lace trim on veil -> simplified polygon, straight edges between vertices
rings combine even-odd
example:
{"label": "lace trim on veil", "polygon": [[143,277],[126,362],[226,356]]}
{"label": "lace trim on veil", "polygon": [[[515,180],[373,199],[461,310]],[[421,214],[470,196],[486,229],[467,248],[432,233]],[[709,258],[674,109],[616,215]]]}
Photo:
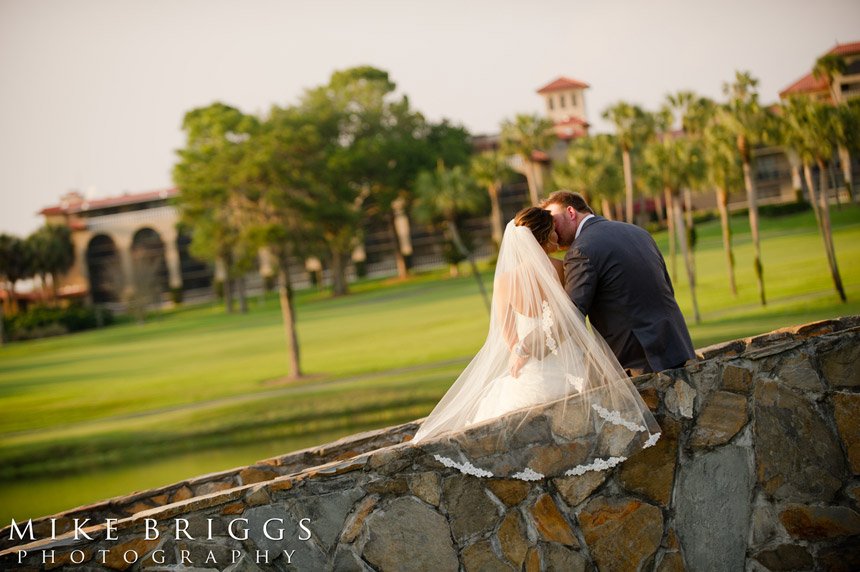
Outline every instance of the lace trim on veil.
{"label": "lace trim on veil", "polygon": [[[619,456],[618,457],[596,458],[591,463],[578,465],[563,473],[567,476],[580,476],[589,471],[601,471],[610,469],[627,460],[627,457]],[[455,468],[464,474],[480,477],[493,477],[494,473],[478,467],[467,461],[460,463],[442,455],[435,454],[434,458],[446,467]],[[615,425],[622,426],[633,432],[642,432],[647,431],[647,427],[624,420],[618,411],[610,411],[597,404],[591,404],[601,418]],[[527,467],[522,470],[509,476],[518,480],[529,481],[535,481],[543,479],[546,475]],[[659,432],[651,434],[647,441],[643,444],[642,449],[654,446],[663,433]]]}

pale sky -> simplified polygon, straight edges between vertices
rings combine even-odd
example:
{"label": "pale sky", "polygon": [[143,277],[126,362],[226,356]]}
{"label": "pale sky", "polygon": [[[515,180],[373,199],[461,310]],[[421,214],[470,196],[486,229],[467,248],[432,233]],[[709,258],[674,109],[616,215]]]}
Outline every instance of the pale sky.
{"label": "pale sky", "polygon": [[562,74],[591,84],[586,96],[587,116],[596,131],[609,131],[599,114],[609,105],[623,98],[655,110],[668,93],[687,88],[720,99],[722,82],[732,79],[735,69],[747,69],[759,78],[762,101],[776,101],[779,91],[809,71],[816,58],[837,43],[860,41],[860,3],[856,0],[529,0],[385,0],[233,0],[0,0],[0,231],[24,236],[43,223],[37,212],[73,188],[98,197],[170,187],[174,151],[182,145],[181,119],[186,111],[218,100],[255,114],[296,102],[304,89],[326,82],[332,71],[366,63],[386,70],[417,109],[434,121],[446,117],[477,133],[497,132],[501,121],[523,112],[543,112],[542,99],[534,91]]}

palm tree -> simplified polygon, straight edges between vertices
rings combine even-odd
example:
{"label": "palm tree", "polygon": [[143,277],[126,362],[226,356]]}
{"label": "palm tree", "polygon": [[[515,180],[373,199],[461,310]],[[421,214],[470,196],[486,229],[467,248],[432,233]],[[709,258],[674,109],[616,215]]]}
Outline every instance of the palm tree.
{"label": "palm tree", "polygon": [[735,261],[732,244],[732,233],[728,205],[729,193],[731,189],[740,188],[743,184],[743,173],[732,135],[721,112],[716,114],[705,128],[703,136],[703,149],[707,180],[716,195],[718,209],[720,216],[722,236],[730,291],[733,296],[737,297],[737,290],[734,267]]}
{"label": "palm tree", "polygon": [[[835,54],[827,54],[818,58],[813,69],[813,76],[817,79],[823,79],[827,83],[833,105],[839,107],[843,102],[837,94],[835,87],[835,78],[845,73],[847,69],[847,63],[841,55]],[[835,134],[838,144],[838,150],[846,189],[852,200],[858,200],[860,197],[855,197],[853,191],[853,179],[851,167],[851,158],[846,139],[851,135],[838,128]]]}
{"label": "palm tree", "polygon": [[566,162],[556,165],[553,170],[553,179],[558,187],[581,193],[588,198],[590,202],[595,202],[599,199],[601,203],[601,211],[606,218],[612,219],[610,202],[615,201],[623,192],[623,177],[618,165],[619,148],[613,135],[600,134],[591,137],[577,139],[569,147],[566,158]]}
{"label": "palm tree", "polygon": [[[785,143],[798,154],[802,162],[811,202],[818,203],[816,218],[823,241],[834,286],[842,301],[847,301],[838,267],[832,235],[826,186],[826,164],[833,154],[835,124],[839,120],[835,108],[811,100],[807,97],[789,99],[783,106],[783,128]],[[811,167],[813,163],[817,164],[819,171],[819,187],[816,193]]]}
{"label": "palm tree", "polygon": [[756,274],[761,305],[767,305],[764,285],[760,243],[757,190],[752,175],[752,147],[767,140],[768,118],[767,113],[760,106],[756,89],[758,82],[749,72],[736,72],[735,83],[724,83],[723,91],[729,98],[727,106],[726,122],[735,139],[737,150],[741,159],[744,184],[747,196],[750,225],[754,249],[754,269]]}
{"label": "palm tree", "polygon": [[[732,135],[726,125],[726,121],[720,108],[709,98],[696,96],[693,92],[683,91],[668,97],[669,108],[681,114],[681,125],[686,135],[699,141],[704,164],[703,183],[715,190],[718,209],[720,215],[723,244],[726,258],[729,287],[733,296],[737,295],[728,202],[729,189],[742,184],[742,171],[737,155]],[[692,229],[692,210],[688,208],[688,227]],[[689,187],[685,192],[685,198],[689,203],[691,199]]]}
{"label": "palm tree", "polygon": [[420,173],[416,181],[416,200],[412,211],[418,221],[427,224],[441,222],[445,224],[455,247],[468,261],[487,309],[490,310],[490,303],[480,275],[472,254],[465,246],[458,225],[460,215],[481,213],[485,210],[486,196],[466,170],[459,166],[447,170],[440,160],[435,171]]}
{"label": "palm tree", "polygon": [[622,101],[604,110],[602,117],[613,123],[616,129],[616,138],[621,149],[626,193],[626,222],[633,223],[633,199],[634,195],[633,180],[633,171],[631,161],[631,151],[638,145],[644,142],[653,129],[649,114],[638,106]]}
{"label": "palm tree", "polygon": [[694,256],[690,239],[692,234],[684,219],[680,194],[682,189],[695,187],[701,179],[703,172],[703,165],[701,147],[695,139],[671,133],[664,133],[659,137],[654,139],[644,148],[642,165],[647,178],[653,185],[662,187],[671,198],[671,210],[670,214],[685,263],[690,290],[695,322],[702,323],[697,298]]}
{"label": "palm tree", "polygon": [[544,152],[550,148],[555,140],[555,134],[553,130],[553,123],[549,120],[536,115],[518,114],[513,121],[506,121],[502,123],[501,134],[501,148],[504,153],[517,156],[522,162],[529,189],[532,205],[536,206],[539,202],[543,191],[542,178],[538,176],[538,169],[535,152]]}
{"label": "palm tree", "polygon": [[471,175],[479,185],[486,189],[491,202],[491,217],[492,239],[498,250],[501,243],[504,223],[499,195],[503,184],[513,178],[513,172],[505,160],[497,151],[487,151],[478,155],[473,156],[470,165]]}

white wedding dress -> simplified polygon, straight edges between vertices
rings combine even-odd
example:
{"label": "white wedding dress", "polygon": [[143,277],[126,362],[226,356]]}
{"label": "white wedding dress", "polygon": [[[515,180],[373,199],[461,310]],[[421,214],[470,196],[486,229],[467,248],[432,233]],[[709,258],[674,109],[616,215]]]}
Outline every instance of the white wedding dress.
{"label": "white wedding dress", "polygon": [[[509,373],[493,380],[479,399],[479,405],[475,415],[470,421],[471,425],[521,409],[565,397],[573,389],[580,392],[585,381],[580,377],[567,377],[561,359],[555,354],[549,354],[544,358],[543,363],[533,360],[528,361],[515,378]],[[540,318],[528,316],[515,312],[515,321],[518,341],[523,342],[541,326]]]}
{"label": "white wedding dress", "polygon": [[[551,262],[528,228],[509,223],[506,227],[496,265],[489,331],[484,345],[418,429],[412,441],[444,465],[474,476],[533,480],[558,476],[575,476],[611,468],[636,451],[655,444],[661,433],[658,425],[604,340],[586,327],[584,319],[568,297]],[[528,358],[515,377],[510,372],[519,355]]]}

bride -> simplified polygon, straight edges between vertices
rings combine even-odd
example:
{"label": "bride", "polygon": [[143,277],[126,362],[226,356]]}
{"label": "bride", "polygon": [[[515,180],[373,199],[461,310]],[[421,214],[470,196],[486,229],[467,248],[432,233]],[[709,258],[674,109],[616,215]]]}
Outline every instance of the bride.
{"label": "bride", "polygon": [[421,426],[411,442],[421,446],[443,464],[475,476],[537,480],[547,477],[581,475],[614,467],[636,451],[655,444],[660,435],[658,425],[604,340],[590,330],[564,290],[562,262],[548,256],[559,248],[550,212],[534,207],[521,210],[505,229],[496,267],[489,333],[483,346]]}

